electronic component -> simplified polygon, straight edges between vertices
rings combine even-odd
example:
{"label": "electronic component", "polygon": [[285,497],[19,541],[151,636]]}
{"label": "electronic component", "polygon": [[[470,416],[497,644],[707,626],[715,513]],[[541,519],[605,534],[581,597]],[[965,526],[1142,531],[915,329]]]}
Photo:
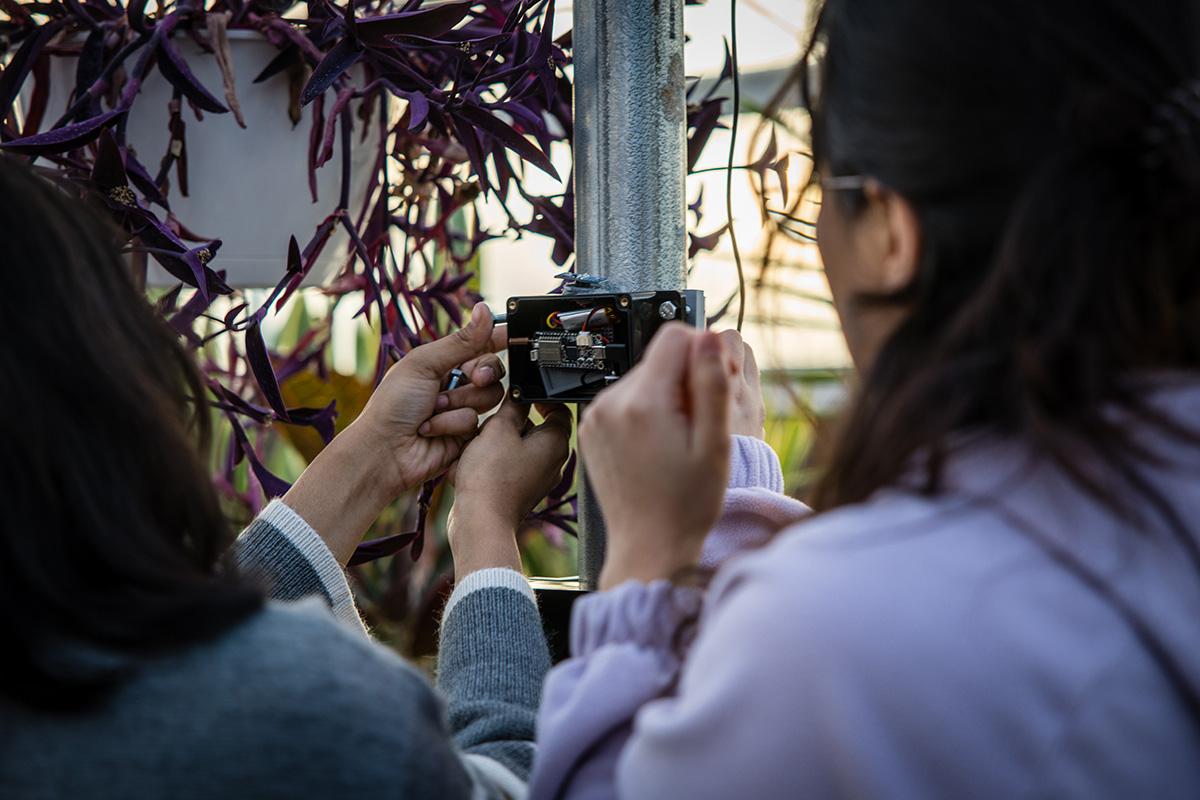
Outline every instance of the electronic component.
{"label": "electronic component", "polygon": [[535,362],[542,367],[558,367],[578,369],[595,369],[603,367],[606,357],[606,345],[603,335],[582,332],[578,334],[555,331],[542,331],[534,334],[531,339],[530,361]]}
{"label": "electronic component", "polygon": [[522,402],[579,402],[589,400],[632,368],[659,327],[674,319],[703,322],[703,294],[697,291],[662,291],[612,294],[596,292],[510,298],[507,304],[510,384],[510,396]]}

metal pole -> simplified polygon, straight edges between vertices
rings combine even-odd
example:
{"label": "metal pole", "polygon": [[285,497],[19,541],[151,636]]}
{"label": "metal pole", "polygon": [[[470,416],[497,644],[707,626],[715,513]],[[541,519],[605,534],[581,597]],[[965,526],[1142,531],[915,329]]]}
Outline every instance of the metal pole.
{"label": "metal pole", "polygon": [[[683,12],[683,0],[574,0],[574,70],[576,246],[577,272],[607,277],[609,289],[623,291],[684,288],[686,277],[686,227],[685,212],[686,130]],[[595,588],[604,557],[605,536],[602,516],[584,476],[580,488],[580,577],[584,588]]]}

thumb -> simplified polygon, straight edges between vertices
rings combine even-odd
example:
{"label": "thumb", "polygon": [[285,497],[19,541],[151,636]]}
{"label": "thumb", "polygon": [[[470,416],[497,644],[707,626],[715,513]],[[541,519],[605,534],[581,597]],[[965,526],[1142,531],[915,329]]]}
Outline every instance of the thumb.
{"label": "thumb", "polygon": [[726,359],[720,337],[707,331],[694,339],[688,361],[688,390],[693,418],[692,447],[701,454],[719,452],[728,447],[729,425],[730,382],[725,363]]}
{"label": "thumb", "polygon": [[468,325],[441,339],[415,348],[403,359],[422,376],[440,380],[446,373],[468,360],[491,350],[494,321],[490,310],[484,303],[478,303],[474,306]]}

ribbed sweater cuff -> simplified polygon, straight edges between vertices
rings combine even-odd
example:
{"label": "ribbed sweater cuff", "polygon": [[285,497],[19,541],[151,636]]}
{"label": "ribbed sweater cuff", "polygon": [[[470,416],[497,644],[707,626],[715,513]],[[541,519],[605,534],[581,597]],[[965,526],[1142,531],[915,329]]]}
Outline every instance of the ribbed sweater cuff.
{"label": "ribbed sweater cuff", "polygon": [[489,568],[470,573],[457,583],[443,611],[443,620],[449,619],[452,610],[471,593],[489,588],[508,588],[520,593],[536,606],[536,597],[526,577],[510,568]]}
{"label": "ribbed sweater cuff", "polygon": [[732,437],[730,463],[730,476],[728,488],[763,488],[776,493],[784,493],[784,479],[780,463],[776,454],[766,442],[756,437],[736,435]]}
{"label": "ribbed sweater cuff", "polygon": [[[324,541],[306,521],[279,499],[274,499],[246,530],[237,545],[238,561],[252,572],[269,575],[273,596],[285,599],[303,596],[319,588],[308,585],[312,575],[291,566],[297,557],[311,569],[336,618],[354,628],[363,629],[344,571]],[[277,532],[279,536],[258,535],[257,528],[262,523]]]}

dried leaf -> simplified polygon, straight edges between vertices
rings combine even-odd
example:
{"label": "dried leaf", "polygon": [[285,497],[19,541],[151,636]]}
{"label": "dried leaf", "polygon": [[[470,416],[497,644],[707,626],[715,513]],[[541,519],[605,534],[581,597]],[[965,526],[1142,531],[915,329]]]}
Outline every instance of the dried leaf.
{"label": "dried leaf", "polygon": [[236,93],[234,67],[227,34],[227,25],[231,15],[227,12],[210,12],[206,19],[207,25],[214,51],[214,55],[222,75],[225,100],[237,123],[243,129],[247,128]]}
{"label": "dried leaf", "polygon": [[327,115],[322,136],[322,147],[315,161],[315,165],[318,169],[331,159],[335,140],[335,126],[353,95],[355,90],[353,87],[345,87],[339,91],[332,106]]}

